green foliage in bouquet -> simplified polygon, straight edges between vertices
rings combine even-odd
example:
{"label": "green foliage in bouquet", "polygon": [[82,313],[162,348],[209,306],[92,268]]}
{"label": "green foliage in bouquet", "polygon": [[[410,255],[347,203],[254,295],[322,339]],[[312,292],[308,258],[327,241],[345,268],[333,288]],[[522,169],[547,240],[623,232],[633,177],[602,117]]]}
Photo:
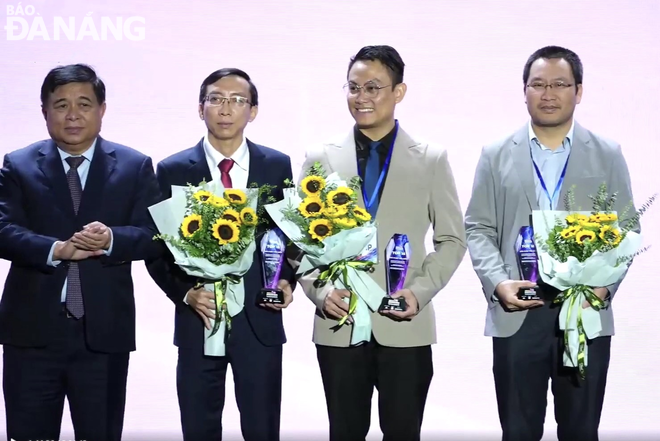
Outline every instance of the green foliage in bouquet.
{"label": "green foliage in bouquet", "polygon": [[[596,196],[589,196],[592,201],[592,212],[588,215],[575,213],[575,208],[574,186],[570,188],[564,199],[565,209],[569,214],[562,219],[557,218],[554,226],[547,238],[536,237],[539,248],[546,252],[557,261],[566,262],[570,256],[574,257],[582,263],[597,251],[604,253],[616,248],[626,236],[628,232],[636,228],[642,215],[648,210],[657,197],[657,193],[651,197],[631,216],[627,218],[628,213],[633,207],[632,200],[620,214],[614,213],[614,207],[617,200],[617,193],[608,194],[607,186],[604,182],[600,187]],[[643,248],[634,255],[620,259],[621,262],[628,261],[649,248]],[[619,219],[625,219],[621,224]]]}
{"label": "green foliage in bouquet", "polygon": [[[230,264],[236,262],[247,248],[255,239],[257,226],[265,219],[263,207],[260,203],[266,195],[272,191],[273,186],[267,185],[259,187],[254,184],[249,188],[255,188],[257,192],[245,192],[235,189],[226,189],[222,195],[217,195],[203,189],[197,189],[190,184],[186,190],[186,212],[179,229],[178,237],[162,234],[158,235],[154,238],[164,240],[191,257],[202,258],[216,265]],[[258,202],[256,212],[252,207],[255,197]],[[270,202],[272,196],[265,199]]]}
{"label": "green foliage in bouquet", "polygon": [[371,215],[357,204],[358,199],[357,194],[360,187],[360,177],[354,177],[344,186],[337,186],[336,184],[327,182],[328,175],[320,163],[316,162],[306,173],[300,184],[298,191],[302,201],[297,207],[290,205],[282,211],[285,219],[292,222],[300,228],[304,233],[303,237],[296,239],[297,242],[313,246],[321,246],[324,240],[342,231],[362,226],[371,221]]}

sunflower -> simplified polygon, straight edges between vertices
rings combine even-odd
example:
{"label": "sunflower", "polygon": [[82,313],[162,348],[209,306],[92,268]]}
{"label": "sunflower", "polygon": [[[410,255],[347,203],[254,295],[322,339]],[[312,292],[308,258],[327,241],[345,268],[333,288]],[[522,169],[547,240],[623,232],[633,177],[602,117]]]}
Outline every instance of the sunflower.
{"label": "sunflower", "polygon": [[308,196],[314,196],[319,194],[325,187],[325,181],[322,177],[318,176],[306,176],[302,181],[300,185],[304,193]]}
{"label": "sunflower", "polygon": [[214,197],[213,194],[207,191],[203,190],[199,190],[193,194],[193,197],[199,201],[200,202],[206,202]]}
{"label": "sunflower", "polygon": [[251,208],[250,207],[246,207],[241,211],[240,216],[242,223],[249,226],[253,226],[257,224],[258,220],[258,218],[256,212]]}
{"label": "sunflower", "polygon": [[617,245],[621,240],[621,236],[619,231],[611,226],[607,225],[601,227],[599,235],[600,239],[608,244],[613,245]]}
{"label": "sunflower", "polygon": [[327,196],[327,204],[332,205],[342,206],[347,204],[351,201],[351,197],[354,193],[353,190],[347,187],[338,187],[337,189],[329,192]]}
{"label": "sunflower", "polygon": [[298,208],[301,214],[306,218],[313,217],[317,217],[321,215],[325,206],[319,198],[315,197],[306,197],[300,204]]}
{"label": "sunflower", "polygon": [[577,218],[576,215],[570,214],[572,215],[568,215],[565,219],[567,224],[573,224],[577,222]]}
{"label": "sunflower", "polygon": [[195,233],[201,229],[202,223],[202,217],[198,214],[193,214],[186,216],[183,220],[181,227],[181,231],[184,237],[188,238],[192,237]]}
{"label": "sunflower", "polygon": [[608,217],[608,221],[614,221],[618,220],[618,217],[616,213],[611,213],[607,215]]}
{"label": "sunflower", "polygon": [[344,206],[328,205],[322,210],[322,214],[331,219],[343,216],[345,216],[348,212],[347,208]]}
{"label": "sunflower", "polygon": [[334,223],[340,227],[345,228],[352,228],[356,226],[357,226],[357,221],[354,219],[346,217],[341,217],[333,220]]}
{"label": "sunflower", "polygon": [[587,240],[591,241],[595,239],[596,235],[593,231],[587,230],[580,230],[575,234],[576,242],[581,245]]}
{"label": "sunflower", "polygon": [[581,222],[587,222],[589,221],[589,217],[583,214],[578,214],[576,215],[575,216],[576,222],[580,223]]}
{"label": "sunflower", "polygon": [[328,237],[332,235],[332,224],[328,220],[322,219],[317,219],[312,221],[309,227],[308,231],[312,238],[313,239],[321,241]]}
{"label": "sunflower", "polygon": [[601,223],[609,221],[609,215],[604,213],[596,213],[598,214],[591,215],[589,219],[589,222],[597,223]]}
{"label": "sunflower", "polygon": [[222,214],[221,218],[235,223],[240,226],[241,220],[240,213],[232,209],[228,209]]}
{"label": "sunflower", "polygon": [[218,241],[219,245],[225,245],[230,243],[234,243],[238,241],[240,232],[237,224],[228,220],[220,218],[214,224],[212,228],[212,234]]}
{"label": "sunflower", "polygon": [[229,189],[224,191],[224,196],[231,204],[235,205],[239,205],[243,204],[247,201],[247,197],[243,191],[234,189]]}
{"label": "sunflower", "polygon": [[578,223],[583,229],[596,228],[594,229],[600,228],[601,225],[599,223],[595,222],[582,221]]}
{"label": "sunflower", "polygon": [[580,229],[580,228],[576,226],[572,226],[565,229],[560,233],[562,238],[564,239],[568,239],[575,236],[575,235]]}
{"label": "sunflower", "polygon": [[359,221],[366,222],[370,221],[372,217],[370,213],[369,213],[365,210],[359,207],[353,208],[353,212],[355,216]]}
{"label": "sunflower", "polygon": [[225,199],[220,197],[213,196],[207,201],[212,205],[221,208],[229,206],[229,202]]}

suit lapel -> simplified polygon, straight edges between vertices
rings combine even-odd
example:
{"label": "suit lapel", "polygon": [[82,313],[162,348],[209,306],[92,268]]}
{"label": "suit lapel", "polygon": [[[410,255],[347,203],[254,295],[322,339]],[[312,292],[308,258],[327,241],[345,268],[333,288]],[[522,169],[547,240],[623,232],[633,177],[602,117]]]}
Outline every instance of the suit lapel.
{"label": "suit lapel", "polygon": [[[395,141],[389,168],[385,180],[382,195],[379,202],[376,218],[386,218],[397,212],[397,199],[395,198],[397,183],[404,182],[409,178],[409,172],[405,169],[412,159],[411,149],[418,145],[400,126]],[[330,145],[326,153],[332,170],[338,172],[342,179],[348,180],[358,175],[356,146],[353,129],[350,134],[339,143]],[[365,207],[365,202],[361,191],[358,191],[358,203],[361,207]]]}
{"label": "suit lapel", "polygon": [[191,165],[190,166],[187,172],[187,183],[197,187],[203,180],[209,183],[212,179],[211,173],[207,162],[202,139],[195,147],[192,152],[189,159]]}
{"label": "suit lapel", "polygon": [[40,156],[37,160],[38,166],[46,178],[46,183],[51,189],[55,198],[54,205],[66,215],[71,218],[75,216],[71,194],[68,185],[61,157],[54,141],[48,140],[39,152]]}
{"label": "suit lapel", "polygon": [[250,156],[249,165],[247,185],[249,188],[251,184],[256,183],[260,186],[268,182],[265,175],[267,168],[265,162],[265,156],[261,149],[255,144],[249,140],[246,140]]}
{"label": "suit lapel", "polygon": [[[330,144],[327,148],[326,154],[330,168],[326,173],[337,172],[341,178],[347,181],[355,176],[359,176],[357,165],[357,157],[355,140],[353,131],[352,129],[347,137],[336,143]],[[358,205],[364,208],[365,204],[361,191],[357,191]]]}
{"label": "suit lapel", "polygon": [[400,211],[399,205],[401,199],[396,196],[401,194],[399,186],[411,178],[410,174],[413,169],[410,165],[414,162],[414,157],[412,149],[418,145],[401,127],[399,127],[393,150],[391,159],[378,209],[376,216],[377,219],[394,219]]}
{"label": "suit lapel", "polygon": [[588,133],[585,129],[576,122],[574,128],[573,140],[567,169],[564,181],[560,191],[560,198],[557,206],[557,210],[565,210],[564,201],[568,191],[574,183],[575,185],[580,178],[584,176],[585,164],[589,164],[589,158],[588,151],[590,140]]}
{"label": "suit lapel", "polygon": [[[94,153],[88,173],[79,209],[79,215],[90,215],[96,212],[101,205],[105,202],[103,195],[108,182],[116,167],[116,160],[114,148],[100,137],[98,137]],[[114,195],[108,195],[110,199]]]}
{"label": "suit lapel", "polygon": [[529,145],[528,130],[528,126],[525,126],[514,135],[510,150],[514,167],[514,172],[519,178],[521,186],[525,194],[531,209],[538,210],[539,206],[537,201],[533,167]]}

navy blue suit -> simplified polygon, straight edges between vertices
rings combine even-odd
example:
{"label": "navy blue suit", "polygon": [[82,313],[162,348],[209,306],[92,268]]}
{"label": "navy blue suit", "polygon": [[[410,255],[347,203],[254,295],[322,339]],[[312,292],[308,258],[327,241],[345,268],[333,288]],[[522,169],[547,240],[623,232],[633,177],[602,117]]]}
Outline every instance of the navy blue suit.
{"label": "navy blue suit", "polygon": [[[4,345],[4,386],[8,437],[15,439],[58,439],[65,395],[69,399],[77,439],[120,440],[122,431],[129,352],[135,350],[135,307],[130,262],[152,258],[160,250],[152,239],[156,231],[147,208],[158,201],[159,192],[151,159],[134,150],[98,137],[90,163],[79,210],[76,216],[59,149],[52,140],[41,141],[6,155],[0,175],[0,257],[11,262],[0,304],[0,344]],[[46,265],[55,240],[65,241],[92,221],[100,221],[111,229],[113,238],[111,254],[78,261],[85,311],[83,318],[76,320],[66,313],[62,301],[63,285],[67,276],[67,261],[56,266]]]}
{"label": "navy blue suit", "polygon": [[[245,306],[243,311],[233,319],[231,332],[227,340],[227,357],[208,357],[203,354],[204,333],[203,322],[197,313],[182,301],[196,281],[174,265],[170,252],[163,246],[163,257],[146,263],[148,270],[154,280],[176,306],[174,343],[179,349],[177,372],[177,386],[184,441],[220,440],[222,436],[221,420],[225,394],[225,379],[227,364],[231,363],[234,377],[237,403],[241,414],[241,428],[246,441],[279,441],[281,390],[282,346],[286,341],[281,312],[257,306],[262,284],[261,253],[255,250],[253,265],[244,277],[245,291]],[[156,173],[164,200],[171,196],[171,186],[197,185],[204,180],[208,181],[212,179],[201,140],[197,145],[167,158],[158,164]],[[247,140],[250,157],[248,184],[270,184],[278,187],[272,194],[278,201],[283,198],[282,190],[286,179],[292,180],[291,162],[288,156],[275,150],[252,143]],[[285,261],[282,277],[294,286],[294,271]]]}

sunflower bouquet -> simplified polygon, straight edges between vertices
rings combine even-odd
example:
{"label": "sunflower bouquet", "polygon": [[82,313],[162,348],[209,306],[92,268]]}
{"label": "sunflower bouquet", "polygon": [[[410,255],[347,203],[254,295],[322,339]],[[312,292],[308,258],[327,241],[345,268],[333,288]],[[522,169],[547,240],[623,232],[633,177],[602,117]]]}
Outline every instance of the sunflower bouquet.
{"label": "sunflower bouquet", "polygon": [[153,219],[160,233],[154,238],[164,241],[170,250],[177,265],[189,275],[199,279],[198,287],[204,287],[215,294],[216,316],[212,321],[212,330],[205,329],[205,355],[220,356],[225,354],[225,334],[231,327],[231,319],[243,309],[245,294],[242,276],[250,269],[256,247],[255,240],[257,226],[260,220],[257,210],[258,202],[264,192],[269,191],[268,187],[245,189],[226,189],[218,182],[202,183],[198,186],[172,187],[172,197],[149,208]]}
{"label": "sunflower bouquet", "polygon": [[376,226],[369,213],[358,205],[357,191],[360,187],[360,180],[357,176],[347,182],[341,179],[337,173],[327,174],[321,164],[317,162],[306,171],[298,187],[284,189],[284,200],[264,206],[271,218],[291,241],[304,253],[297,274],[303,274],[318,269],[320,273],[316,286],[331,284],[336,288],[348,290],[351,294],[347,300],[349,307],[348,313],[339,323],[339,327],[349,323],[348,316],[353,317],[351,343],[369,340],[371,333],[371,321],[370,312],[378,309],[385,293],[368,273],[373,272],[377,259]]}
{"label": "sunflower bouquet", "polygon": [[[620,214],[613,210],[617,197],[616,192],[608,196],[607,185],[602,184],[596,196],[590,196],[593,203],[592,211],[574,211],[574,188],[568,191],[565,200],[566,211],[534,211],[532,215],[535,232],[535,240],[539,256],[539,268],[541,277],[544,282],[562,291],[555,299],[554,303],[562,303],[559,319],[560,328],[564,333],[564,366],[577,367],[582,378],[584,378],[587,361],[587,339],[593,339],[599,336],[602,330],[599,311],[607,306],[607,302],[595,295],[592,287],[606,287],[617,283],[623,278],[632,260],[647,249],[642,247],[642,236],[635,231],[640,218],[655,200],[655,195],[628,217],[633,202]],[[586,302],[592,307],[586,309],[581,306]]]}

